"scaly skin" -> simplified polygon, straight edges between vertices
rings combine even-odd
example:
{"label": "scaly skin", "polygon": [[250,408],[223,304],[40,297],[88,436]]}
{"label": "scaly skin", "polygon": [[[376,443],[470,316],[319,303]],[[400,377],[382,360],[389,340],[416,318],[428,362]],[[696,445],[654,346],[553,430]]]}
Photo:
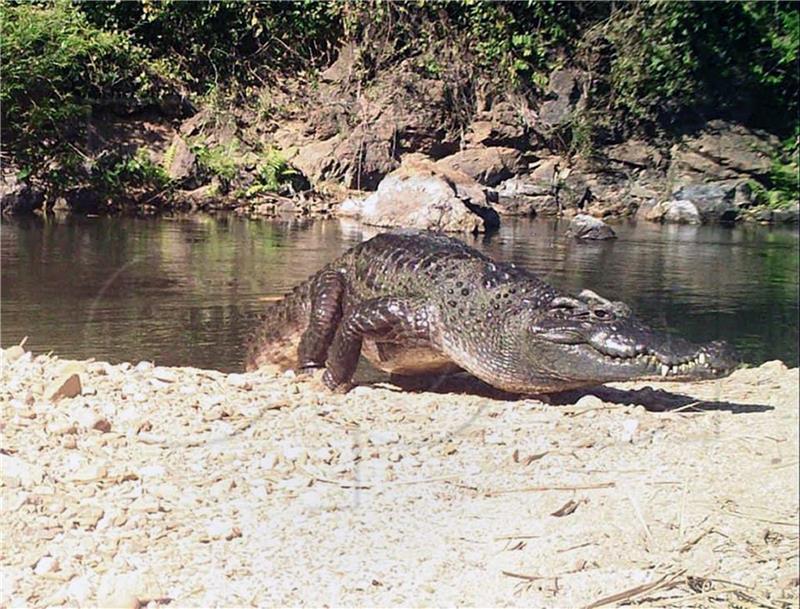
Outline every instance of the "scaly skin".
{"label": "scaly skin", "polygon": [[738,358],[725,343],[716,342],[701,346],[654,331],[635,318],[624,303],[611,302],[587,290],[576,297],[564,295],[529,272],[512,264],[496,263],[458,240],[438,234],[414,231],[399,231],[381,234],[351,249],[269,308],[247,348],[246,368],[252,370],[267,366],[308,368],[325,367],[324,382],[332,389],[348,387],[361,353],[379,369],[405,375],[443,372],[463,369],[499,389],[519,393],[546,393],[612,381],[668,377],[679,381],[723,377],[738,365]]}

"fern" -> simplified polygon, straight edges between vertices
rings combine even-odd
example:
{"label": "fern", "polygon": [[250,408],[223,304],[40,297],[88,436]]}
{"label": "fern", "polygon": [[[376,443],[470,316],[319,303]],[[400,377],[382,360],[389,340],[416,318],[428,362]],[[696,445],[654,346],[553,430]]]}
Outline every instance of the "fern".
{"label": "fern", "polygon": [[177,141],[173,140],[165,153],[162,163],[162,167],[165,172],[169,172],[171,166],[174,160],[177,149]]}
{"label": "fern", "polygon": [[292,176],[297,175],[297,171],[289,165],[288,161],[280,151],[275,149],[269,149],[266,154],[262,165],[260,166],[258,174],[258,183],[266,190],[270,192],[279,192],[285,185],[291,181]]}

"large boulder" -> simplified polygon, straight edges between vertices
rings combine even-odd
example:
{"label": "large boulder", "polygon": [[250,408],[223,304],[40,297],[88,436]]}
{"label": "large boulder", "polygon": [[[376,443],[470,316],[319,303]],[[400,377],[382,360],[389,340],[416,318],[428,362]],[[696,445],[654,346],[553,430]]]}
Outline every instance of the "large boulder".
{"label": "large boulder", "polygon": [[546,101],[539,107],[537,130],[547,132],[553,129],[567,124],[573,119],[576,112],[580,111],[585,104],[585,97],[583,93],[582,73],[573,69],[559,69],[553,71],[550,75],[548,87],[546,93]]}
{"label": "large boulder", "polygon": [[334,152],[340,139],[337,135],[326,140],[310,142],[299,148],[291,159],[291,163],[314,185],[318,185],[329,176],[336,163]]}
{"label": "large boulder", "polygon": [[769,174],[773,156],[779,151],[779,142],[776,137],[762,131],[749,129],[744,126],[719,120],[708,122],[701,131],[686,136],[671,149],[672,163],[670,167],[670,181],[677,185],[710,180],[716,181],[734,179],[763,178]]}
{"label": "large boulder", "polygon": [[654,146],[641,140],[636,139],[632,139],[621,143],[609,146],[603,150],[604,155],[611,161],[634,168],[648,168],[659,167],[663,162],[663,157],[659,150]]}
{"label": "large boulder", "polygon": [[525,147],[528,143],[530,128],[536,120],[536,115],[529,107],[525,99],[521,97],[516,99],[508,99],[499,101],[493,104],[490,110],[477,111],[475,118],[470,124],[463,138],[467,145],[473,147],[482,145],[487,146]]}
{"label": "large boulder", "polygon": [[3,214],[24,214],[31,213],[41,207],[44,201],[44,193],[30,184],[27,180],[19,179],[14,173],[4,173],[0,178],[0,212]]}
{"label": "large boulder", "polygon": [[386,122],[380,125],[360,125],[345,139],[338,144],[332,154],[336,160],[335,169],[330,177],[337,178],[346,188],[371,191],[376,189],[381,180],[399,165],[399,161],[394,144],[394,127]]}
{"label": "large boulder", "polygon": [[196,156],[191,150],[182,137],[176,133],[164,157],[164,164],[169,178],[175,182],[181,182],[185,181],[194,175],[196,166]]}
{"label": "large boulder", "polygon": [[601,220],[590,215],[586,214],[577,214],[570,222],[566,234],[580,240],[604,240],[616,238],[616,234],[613,229]]}
{"label": "large boulder", "polygon": [[515,175],[521,170],[523,164],[521,152],[513,148],[497,147],[481,148],[467,149],[439,160],[436,165],[462,172],[477,181],[488,186],[495,186],[501,182]]}
{"label": "large boulder", "polygon": [[701,224],[701,216],[699,211],[692,201],[685,200],[670,200],[660,202],[648,201],[639,208],[636,215],[637,220],[642,219],[654,222],[670,223],[675,224]]}
{"label": "large boulder", "polygon": [[564,160],[559,157],[555,156],[540,160],[529,174],[515,175],[497,186],[497,208],[499,213],[503,215],[520,216],[531,216],[535,215],[548,216],[556,216],[559,210],[558,190],[562,174],[566,173]]}
{"label": "large boulder", "polygon": [[681,187],[672,192],[672,199],[690,201],[698,211],[701,221],[705,223],[717,222],[728,223],[734,223],[740,210],[735,201],[737,190],[737,183],[714,183],[710,184],[694,184]]}
{"label": "large boulder", "polygon": [[375,192],[363,199],[348,199],[339,206],[338,215],[353,217],[369,225],[385,227],[403,227],[450,232],[483,232],[499,226],[499,216],[488,203],[485,190],[467,175],[421,158],[417,155],[409,155],[400,167],[382,180]]}

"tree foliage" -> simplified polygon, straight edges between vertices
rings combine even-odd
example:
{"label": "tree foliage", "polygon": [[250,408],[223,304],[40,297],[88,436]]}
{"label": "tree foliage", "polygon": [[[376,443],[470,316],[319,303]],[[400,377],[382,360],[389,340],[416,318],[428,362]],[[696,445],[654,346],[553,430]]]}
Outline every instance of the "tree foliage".
{"label": "tree foliage", "polygon": [[230,85],[270,86],[278,78],[313,78],[314,71],[330,63],[342,41],[358,45],[362,84],[366,85],[379,72],[409,58],[432,79],[454,73],[459,80],[480,79],[499,89],[516,89],[535,101],[542,95],[549,71],[556,67],[576,66],[590,75],[590,102],[584,119],[587,133],[619,138],[635,130],[670,130],[689,120],[731,115],[753,126],[762,126],[786,136],[795,133],[797,120],[799,19],[796,4],[784,1],[686,2],[647,0],[626,3],[529,1],[501,3],[472,0],[395,2],[353,0],[274,2],[147,0],[102,2],[55,0],[34,3],[0,2],[3,66],[1,93],[4,146],[16,155],[39,160],[81,129],[81,116],[118,98],[132,99],[140,107],[173,85],[199,94]]}

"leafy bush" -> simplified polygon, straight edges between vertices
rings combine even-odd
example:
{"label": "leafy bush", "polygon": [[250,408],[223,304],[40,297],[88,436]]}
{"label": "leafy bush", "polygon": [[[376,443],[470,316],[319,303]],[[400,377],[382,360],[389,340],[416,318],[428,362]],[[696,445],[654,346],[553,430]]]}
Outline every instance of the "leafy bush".
{"label": "leafy bush", "polygon": [[[800,16],[795,3],[787,1],[687,2],[644,1],[623,3],[526,1],[501,3],[470,0],[397,2],[348,0],[277,2],[146,0],[101,2],[56,0],[34,3],[0,2],[0,32],[4,62],[0,93],[4,144],[24,170],[36,172],[51,157],[79,141],[89,112],[121,98],[136,100],[137,107],[158,97],[165,82],[181,82],[207,100],[223,91],[279,88],[284,76],[312,79],[316,69],[329,63],[341,42],[351,41],[359,48],[355,77],[362,92],[378,72],[408,60],[427,77],[445,82],[445,94],[459,127],[473,116],[481,92],[488,98],[511,88],[538,102],[552,68],[575,66],[589,74],[590,102],[571,130],[573,142],[565,142],[565,150],[588,150],[605,138],[618,139],[634,131],[667,131],[691,121],[736,114],[751,126],[765,127],[783,135],[793,133],[798,117]],[[200,164],[210,173],[231,179],[237,170],[227,146],[197,149]],[[262,96],[263,115],[273,111],[269,96]],[[775,169],[773,183],[785,183],[782,171]],[[263,185],[272,184],[274,176],[265,175]],[[81,165],[63,161],[61,168]]]}
{"label": "leafy bush", "polygon": [[144,65],[147,59],[147,52],[135,46],[126,34],[102,30],[89,24],[84,15],[68,2],[60,1],[45,5],[0,3],[0,33],[4,62],[0,93],[2,105],[3,140],[14,153],[31,163],[41,162],[49,149],[76,137],[84,127],[85,119],[94,106],[122,96],[146,95],[150,84]]}
{"label": "leafy bush", "polygon": [[253,78],[253,68],[262,64],[282,68],[304,66],[315,59],[324,59],[332,43],[339,40],[343,2],[316,2],[309,0],[289,2],[243,2],[235,0],[221,0],[213,2],[190,2],[183,0],[146,0],[134,2],[116,0],[109,2],[80,2],[80,9],[95,26],[108,30],[128,32],[138,44],[149,49],[154,58],[165,58],[172,64],[179,66],[182,78],[201,92],[209,85],[235,77],[242,79]]}
{"label": "leafy bush", "polygon": [[158,188],[165,188],[169,183],[169,176],[162,166],[152,161],[144,149],[139,149],[136,154],[115,159],[111,156],[105,157],[101,156],[99,160],[92,169],[93,181],[105,193],[111,195],[120,194],[127,188],[131,186]]}

